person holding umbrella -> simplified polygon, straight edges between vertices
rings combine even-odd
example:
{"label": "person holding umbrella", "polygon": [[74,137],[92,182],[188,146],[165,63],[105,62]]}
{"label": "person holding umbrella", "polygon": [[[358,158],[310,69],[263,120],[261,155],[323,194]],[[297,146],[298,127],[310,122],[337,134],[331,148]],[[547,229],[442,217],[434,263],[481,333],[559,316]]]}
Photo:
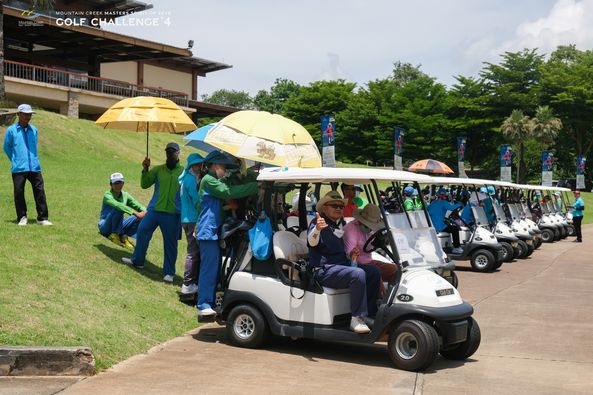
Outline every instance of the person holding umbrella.
{"label": "person holding umbrella", "polygon": [[165,147],[166,157],[166,163],[150,169],[151,160],[147,156],[142,163],[143,169],[141,175],[141,188],[146,189],[155,186],[153,196],[149,203],[146,214],[138,227],[136,247],[131,258],[122,257],[122,262],[140,269],[144,267],[147,250],[154,231],[159,227],[163,237],[164,250],[163,281],[172,284],[175,273],[175,266],[178,250],[178,240],[181,236],[179,183],[178,179],[184,168],[179,164],[179,145],[173,141]]}
{"label": "person holding umbrella", "polygon": [[223,222],[223,201],[229,199],[237,199],[257,194],[258,189],[257,182],[249,182],[241,184],[230,185],[225,176],[227,167],[236,166],[236,161],[219,151],[213,151],[203,160],[209,171],[201,178],[199,192],[199,201],[197,210],[198,218],[196,236],[199,245],[200,257],[200,263],[197,306],[198,312],[198,321],[215,316],[216,312],[212,309],[215,299],[215,293],[220,262],[220,249],[218,237],[218,231]]}

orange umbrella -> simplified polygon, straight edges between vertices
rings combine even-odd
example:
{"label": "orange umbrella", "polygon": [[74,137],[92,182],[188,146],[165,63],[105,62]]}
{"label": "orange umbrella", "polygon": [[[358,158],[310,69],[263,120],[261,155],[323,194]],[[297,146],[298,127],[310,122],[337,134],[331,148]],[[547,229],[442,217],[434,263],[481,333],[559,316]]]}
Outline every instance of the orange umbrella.
{"label": "orange umbrella", "polygon": [[437,174],[453,174],[454,172],[445,164],[439,161],[431,159],[426,159],[415,162],[408,168],[408,171],[416,172],[420,173]]}

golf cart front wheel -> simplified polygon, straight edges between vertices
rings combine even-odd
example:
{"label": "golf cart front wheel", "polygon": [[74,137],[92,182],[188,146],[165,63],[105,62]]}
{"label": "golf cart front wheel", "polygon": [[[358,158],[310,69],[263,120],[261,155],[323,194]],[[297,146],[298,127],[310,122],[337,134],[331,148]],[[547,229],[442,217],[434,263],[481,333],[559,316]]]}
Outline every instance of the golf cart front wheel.
{"label": "golf cart front wheel", "polygon": [[441,355],[445,358],[452,360],[464,360],[468,358],[476,352],[481,342],[481,331],[476,321],[471,316],[468,320],[468,329],[467,338],[464,342],[456,344],[451,347],[445,348],[440,351]]}
{"label": "golf cart front wheel", "polygon": [[477,271],[482,272],[488,272],[492,270],[495,264],[495,258],[493,254],[487,250],[481,249],[474,252],[471,257],[471,264],[473,268]]}
{"label": "golf cart front wheel", "polygon": [[389,336],[388,347],[389,356],[397,368],[409,371],[420,371],[426,369],[433,363],[437,356],[439,351],[439,339],[436,330],[430,325],[423,321],[417,320],[406,320],[395,326],[391,331]]}
{"label": "golf cart front wheel", "polygon": [[502,246],[504,251],[503,252],[503,261],[506,262],[511,262],[514,258],[514,250],[511,244],[507,242],[501,241],[500,243]]}
{"label": "golf cart front wheel", "polygon": [[526,258],[529,252],[529,248],[526,242],[522,240],[518,240],[518,245],[521,250],[520,254],[517,257],[521,259],[522,259]]}
{"label": "golf cart front wheel", "polygon": [[546,243],[550,243],[554,241],[554,233],[552,230],[548,229],[543,229],[542,232],[542,241]]}
{"label": "golf cart front wheel", "polygon": [[248,348],[256,348],[260,347],[268,336],[269,331],[264,317],[258,309],[250,305],[244,304],[234,307],[229,314],[226,324],[227,332],[232,343],[237,346]]}
{"label": "golf cart front wheel", "polygon": [[570,236],[575,236],[576,232],[574,226],[571,224],[569,224],[567,230],[567,235]]}

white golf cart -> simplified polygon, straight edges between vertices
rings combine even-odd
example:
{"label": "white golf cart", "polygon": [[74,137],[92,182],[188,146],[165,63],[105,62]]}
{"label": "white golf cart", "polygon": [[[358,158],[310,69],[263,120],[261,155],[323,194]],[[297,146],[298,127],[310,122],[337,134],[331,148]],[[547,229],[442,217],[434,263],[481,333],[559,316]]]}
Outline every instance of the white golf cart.
{"label": "white golf cart", "polygon": [[318,190],[322,185],[342,183],[364,185],[367,199],[381,208],[385,228],[375,233],[364,246],[365,250],[379,252],[399,269],[393,283],[389,283],[383,299],[378,301],[379,307],[370,334],[358,334],[349,330],[350,314],[350,296],[347,289],[332,289],[319,286],[307,265],[308,253],[306,242],[296,231],[277,230],[273,237],[273,257],[263,262],[252,258],[249,250],[230,263],[231,267],[225,273],[222,301],[217,321],[226,325],[231,342],[239,347],[260,347],[272,334],[286,337],[362,343],[387,342],[390,357],[397,368],[413,371],[423,370],[431,365],[439,353],[447,359],[463,360],[474,354],[480,343],[480,328],[472,317],[473,307],[462,300],[457,290],[446,280],[435,273],[434,267],[447,266],[434,229],[429,227],[397,228],[397,224],[404,223],[407,214],[403,212],[387,212],[380,198],[379,183],[406,181],[416,182],[426,176],[401,171],[334,168],[296,169],[264,169],[258,177],[264,196],[262,200],[265,210],[272,217],[275,228],[287,219],[276,212],[285,202],[274,197],[279,192],[285,194],[297,188],[303,198],[299,203],[299,222],[305,230],[307,222],[304,196],[311,186]]}
{"label": "white golf cart", "polygon": [[[474,223],[469,226],[461,226],[459,232],[462,252],[458,254],[452,252],[452,238],[450,233],[444,232],[440,232],[438,236],[440,244],[449,257],[454,260],[470,260],[473,269],[480,272],[488,272],[497,269],[503,264],[505,256],[505,251],[503,246],[499,243],[494,234],[490,231],[487,217],[482,207],[478,205],[470,205],[472,214],[475,219]],[[452,185],[485,185],[482,180],[474,180],[465,178],[437,177],[433,177],[432,184],[439,186]]]}

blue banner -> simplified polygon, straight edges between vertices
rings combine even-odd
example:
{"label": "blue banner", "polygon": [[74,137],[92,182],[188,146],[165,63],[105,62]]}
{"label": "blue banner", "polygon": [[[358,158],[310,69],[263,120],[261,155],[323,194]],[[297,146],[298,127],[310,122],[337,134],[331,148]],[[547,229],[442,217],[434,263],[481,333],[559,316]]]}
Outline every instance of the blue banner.
{"label": "blue banner", "polygon": [[502,144],[504,145],[501,145],[500,154],[500,167],[511,167],[512,165],[512,149],[511,145],[506,144]]}
{"label": "blue banner", "polygon": [[554,160],[553,153],[549,151],[542,151],[542,164],[541,171],[544,172],[552,172],[554,168]]}
{"label": "blue banner", "polygon": [[395,155],[400,156],[401,156],[403,152],[404,134],[404,129],[398,127],[394,127],[394,151]]}
{"label": "blue banner", "polygon": [[335,144],[335,118],[333,114],[322,115],[321,119],[322,141],[322,147],[332,146],[336,145]]}
{"label": "blue banner", "polygon": [[457,144],[458,162],[464,162],[464,158],[466,149],[466,138],[464,137],[457,137]]}
{"label": "blue banner", "polygon": [[585,173],[586,157],[582,156],[583,155],[578,155],[577,160],[576,174],[579,175],[584,175]]}

